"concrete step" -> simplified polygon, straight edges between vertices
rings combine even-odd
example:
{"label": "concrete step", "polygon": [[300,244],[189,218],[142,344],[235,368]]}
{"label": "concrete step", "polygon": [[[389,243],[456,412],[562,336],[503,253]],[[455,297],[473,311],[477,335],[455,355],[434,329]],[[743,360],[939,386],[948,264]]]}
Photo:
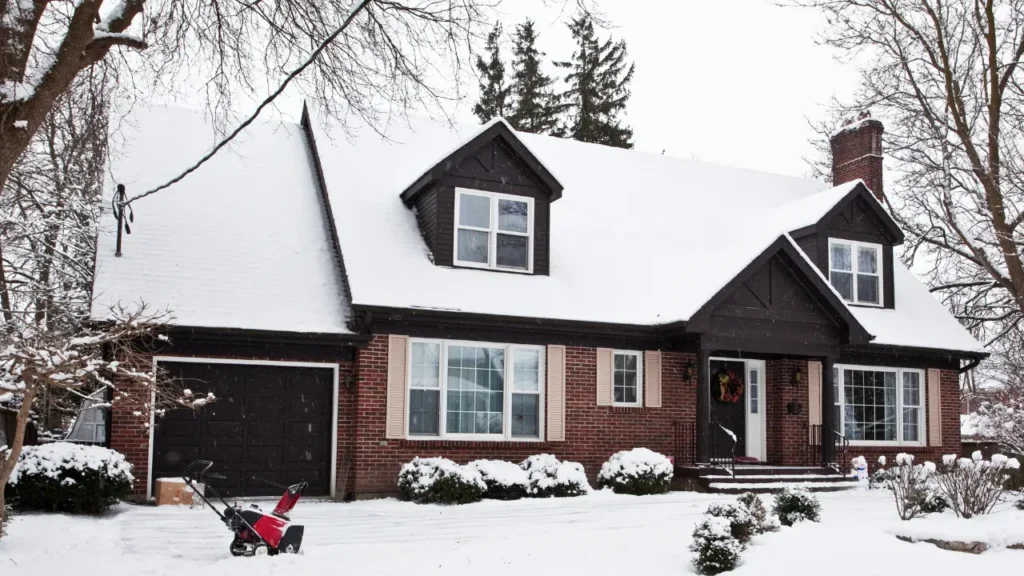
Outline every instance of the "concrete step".
{"label": "concrete step", "polygon": [[846,476],[835,474],[816,474],[742,475],[738,474],[734,476],[710,475],[700,477],[700,483],[708,492],[719,493],[738,493],[742,492],[769,493],[779,492],[788,488],[802,488],[812,492],[823,491],[837,491],[855,488],[860,484],[855,476]]}

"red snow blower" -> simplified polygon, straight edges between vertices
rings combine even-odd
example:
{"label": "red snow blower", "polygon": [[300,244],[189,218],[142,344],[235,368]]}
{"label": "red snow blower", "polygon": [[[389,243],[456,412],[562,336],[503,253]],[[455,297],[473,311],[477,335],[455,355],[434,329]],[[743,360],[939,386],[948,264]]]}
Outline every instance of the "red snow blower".
{"label": "red snow blower", "polygon": [[[197,460],[188,465],[183,472],[183,479],[200,499],[214,511],[234,534],[230,547],[231,555],[239,556],[275,555],[279,553],[298,553],[304,532],[304,526],[292,525],[287,513],[292,510],[307,487],[307,482],[302,482],[285,487],[285,492],[271,514],[264,513],[255,503],[245,508],[238,504],[230,505],[210,486],[207,480],[224,480],[225,476],[208,472],[213,465],[213,461]],[[223,513],[206,498],[208,492],[224,506]],[[203,484],[202,488],[196,484]]]}

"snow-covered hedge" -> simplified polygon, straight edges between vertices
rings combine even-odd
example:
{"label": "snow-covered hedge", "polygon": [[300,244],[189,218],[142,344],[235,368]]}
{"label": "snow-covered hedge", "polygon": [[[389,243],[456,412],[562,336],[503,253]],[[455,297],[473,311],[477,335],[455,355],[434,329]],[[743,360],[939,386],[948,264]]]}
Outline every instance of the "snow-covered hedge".
{"label": "snow-covered hedge", "polygon": [[726,519],[729,523],[730,532],[733,537],[742,544],[748,543],[752,537],[758,533],[758,526],[747,508],[739,503],[729,503],[725,504],[715,503],[709,506],[705,514],[714,517]]}
{"label": "snow-covered hedge", "polygon": [[598,476],[599,487],[610,487],[617,493],[638,495],[657,494],[668,492],[673,474],[673,467],[668,458],[661,454],[645,448],[633,448],[635,449],[615,453],[602,466]]}
{"label": "snow-covered hedge", "polygon": [[954,454],[944,455],[934,477],[938,489],[956,515],[961,518],[968,518],[989,513],[1002,497],[1007,480],[1013,472],[1020,469],[1020,462],[1015,458],[1009,458],[1001,454],[994,454],[990,460],[985,460],[981,452],[976,450],[970,458],[959,458]]}
{"label": "snow-covered hedge", "polygon": [[740,495],[737,499],[737,503],[746,509],[754,523],[754,535],[774,531],[779,530],[780,522],[777,516],[770,514],[764,504],[763,500],[756,494],[751,492],[747,492]]}
{"label": "snow-covered hedge", "polygon": [[510,462],[497,460],[476,460],[467,465],[480,473],[486,485],[486,492],[484,497],[490,499],[509,500],[518,499],[526,496],[529,483],[529,479],[525,470],[518,465]]}
{"label": "snow-covered hedge", "polygon": [[446,458],[415,458],[403,466],[398,477],[398,485],[402,498],[418,503],[461,504],[479,501],[486,491],[487,487],[480,473],[476,469],[460,465]]}
{"label": "snow-covered hedge", "polygon": [[800,521],[807,521],[818,522],[820,515],[820,504],[814,495],[804,489],[788,488],[775,496],[773,511],[783,526],[791,526]]}
{"label": "snow-covered hedge", "polygon": [[584,495],[588,493],[590,489],[583,466],[576,462],[561,462],[554,455],[548,454],[532,455],[519,465],[527,474],[528,482],[527,495],[533,497],[568,497]]}
{"label": "snow-covered hedge", "polygon": [[739,562],[740,555],[743,549],[743,544],[732,535],[729,519],[706,514],[703,519],[694,529],[690,549],[695,555],[693,561],[694,566],[699,574],[712,575],[733,570]]}
{"label": "snow-covered hedge", "polygon": [[8,483],[7,493],[13,506],[20,509],[29,509],[78,514],[99,514],[130,495],[134,479],[131,473],[131,466],[119,452],[96,446],[86,446],[63,442],[24,447]]}

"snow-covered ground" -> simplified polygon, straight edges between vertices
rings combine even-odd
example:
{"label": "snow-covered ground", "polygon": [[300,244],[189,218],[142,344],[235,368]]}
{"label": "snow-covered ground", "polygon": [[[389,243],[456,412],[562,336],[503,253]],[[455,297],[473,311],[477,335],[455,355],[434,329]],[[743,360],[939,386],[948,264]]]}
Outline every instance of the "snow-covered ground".
{"label": "snow-covered ground", "polygon": [[[386,499],[353,503],[303,502],[293,512],[294,521],[307,525],[303,555],[233,559],[228,552],[229,535],[210,511],[121,505],[116,512],[102,519],[36,514],[18,516],[0,547],[0,575],[150,575],[243,576],[320,574],[476,576],[566,574],[630,574],[669,575],[693,573],[687,548],[692,528],[709,503],[729,497],[674,492],[665,496],[626,497],[603,492],[580,498],[505,502],[488,501],[460,507],[416,505]],[[836,575],[994,573],[1014,573],[1024,560],[1024,551],[994,550],[978,556],[945,551],[926,543],[912,544],[899,541],[887,531],[898,521],[888,494],[879,490],[819,494],[823,507],[821,524],[804,524],[757,538],[743,556],[743,565],[732,574]]]}

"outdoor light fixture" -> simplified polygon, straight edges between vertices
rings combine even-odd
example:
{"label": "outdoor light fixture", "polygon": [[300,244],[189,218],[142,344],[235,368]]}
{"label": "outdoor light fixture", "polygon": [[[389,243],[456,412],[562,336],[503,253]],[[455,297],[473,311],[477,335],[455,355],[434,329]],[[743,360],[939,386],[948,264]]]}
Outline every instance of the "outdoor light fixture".
{"label": "outdoor light fixture", "polygon": [[696,367],[692,361],[687,361],[683,368],[682,376],[684,381],[688,381],[692,379],[695,375]]}
{"label": "outdoor light fixture", "polygon": [[788,403],[786,407],[787,407],[787,413],[791,415],[796,415],[800,414],[802,406],[799,402],[794,400]]}
{"label": "outdoor light fixture", "polygon": [[792,382],[792,386],[797,387],[801,384],[802,380],[802,374],[803,373],[797,372],[793,374]]}

